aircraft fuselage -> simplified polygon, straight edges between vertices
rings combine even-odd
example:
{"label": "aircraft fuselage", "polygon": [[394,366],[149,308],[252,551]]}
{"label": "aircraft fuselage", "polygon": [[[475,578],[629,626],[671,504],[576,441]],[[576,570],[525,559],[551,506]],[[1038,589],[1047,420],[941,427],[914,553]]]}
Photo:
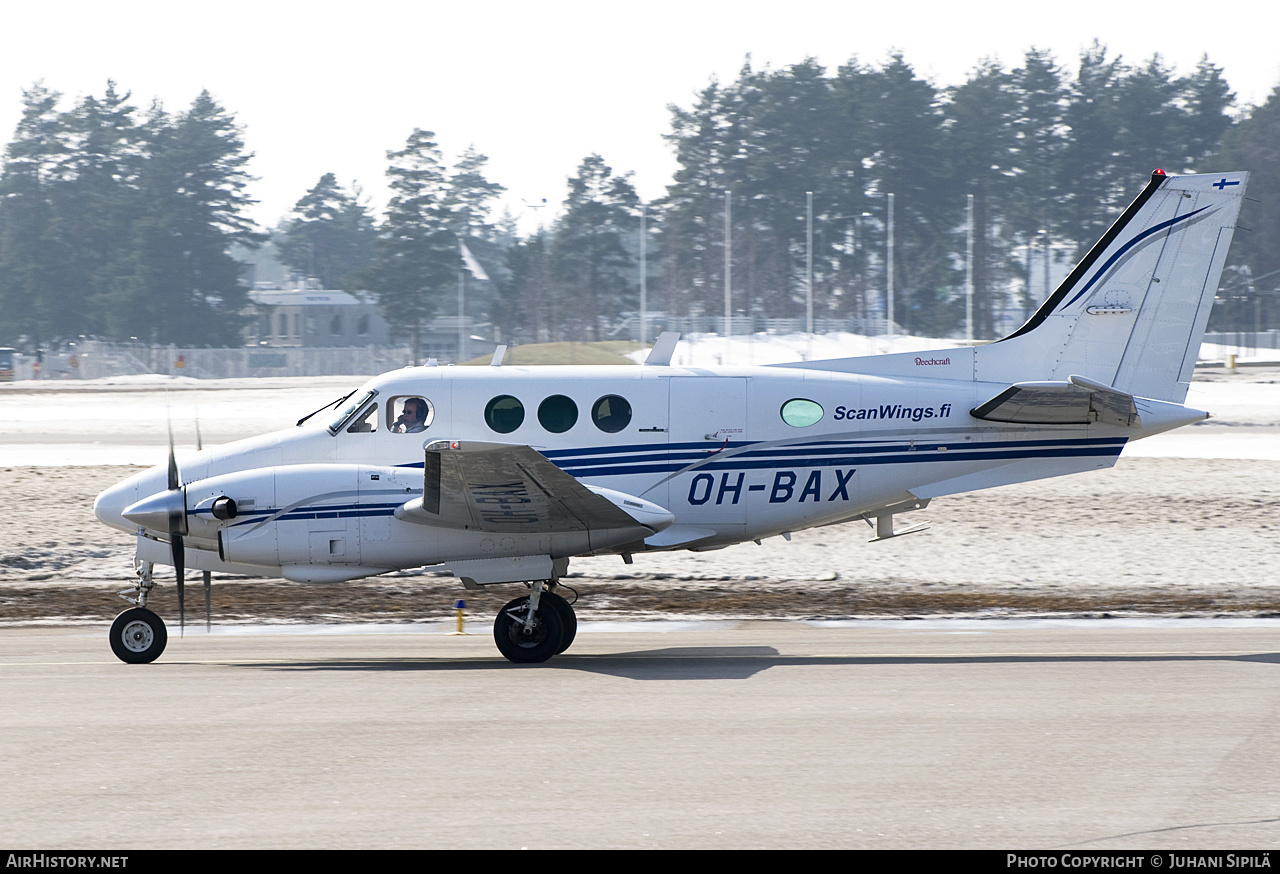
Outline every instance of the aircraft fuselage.
{"label": "aircraft fuselage", "polygon": [[[302,426],[179,457],[191,527],[188,548],[221,554],[213,569],[250,566],[308,579],[340,579],[479,556],[516,555],[540,551],[539,536],[496,538],[491,534],[439,530],[396,517],[396,508],[423,489],[424,446],[436,441],[486,441],[530,446],[580,482],[643,499],[671,512],[675,523],[651,536],[581,552],[637,552],[656,549],[708,549],[874,514],[888,506],[906,510],[950,489],[937,485],[1034,460],[1041,476],[1111,466],[1134,429],[1094,423],[1047,428],[999,424],[973,418],[969,411],[1002,386],[945,379],[907,379],[782,367],[700,368],[646,367],[411,367],[378,376],[352,395],[346,420],[329,410]],[[157,466],[103,493],[95,506],[101,520],[132,532],[139,527],[119,515],[127,506],[165,488],[165,470]],[[424,430],[409,434],[391,430],[405,397],[424,398],[431,410]],[[240,511],[235,519],[216,520],[209,502],[223,494],[234,498]],[[520,513],[520,494],[490,496],[496,512]],[[194,551],[190,566],[203,567],[212,557]],[[1036,477],[1020,471],[1009,482]]]}

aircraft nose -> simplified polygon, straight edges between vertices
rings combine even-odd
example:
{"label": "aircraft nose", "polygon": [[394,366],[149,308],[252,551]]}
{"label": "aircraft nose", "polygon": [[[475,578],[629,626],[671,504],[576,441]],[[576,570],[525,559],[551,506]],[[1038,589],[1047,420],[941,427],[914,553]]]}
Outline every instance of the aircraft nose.
{"label": "aircraft nose", "polygon": [[125,508],[137,502],[138,498],[137,477],[132,477],[103,491],[95,500],[93,510],[98,520],[104,524],[124,530],[136,530],[136,526],[124,518],[123,513]]}
{"label": "aircraft nose", "polygon": [[156,467],[138,473],[107,489],[97,496],[94,503],[94,513],[98,520],[104,524],[132,533],[137,531],[139,524],[126,518],[124,514],[126,509],[139,502],[140,498],[165,491],[166,477],[166,468]]}

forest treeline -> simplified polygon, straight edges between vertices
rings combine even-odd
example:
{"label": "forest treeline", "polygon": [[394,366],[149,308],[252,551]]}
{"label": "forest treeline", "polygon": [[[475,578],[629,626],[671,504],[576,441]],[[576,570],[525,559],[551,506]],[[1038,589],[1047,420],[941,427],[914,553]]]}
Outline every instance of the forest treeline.
{"label": "forest treeline", "polygon": [[[1043,259],[1075,260],[1160,166],[1169,173],[1246,169],[1254,173],[1213,324],[1222,329],[1268,328],[1280,323],[1280,160],[1280,88],[1259,107],[1238,107],[1221,69],[1207,58],[1182,74],[1157,57],[1132,65],[1095,43],[1069,67],[1033,48],[1015,68],[984,60],[956,87],[936,87],[897,53],[878,65],[853,61],[831,70],[810,59],[778,70],[744,66],[734,82],[710,82],[689,106],[672,106],[667,139],[679,164],[663,198],[642,205],[630,177],[595,155],[586,156],[538,231],[521,236],[510,216],[493,215],[503,187],[487,177],[486,158],[473,148],[448,163],[430,131],[417,130],[387,156],[388,206],[376,215],[360,192],[326,173],[272,231],[257,230],[245,214],[251,203],[245,133],[228,111],[203,92],[182,112],[139,107],[114,85],[65,107],[61,96],[37,84],[24,91],[23,113],[0,167],[0,343],[32,348],[83,335],[191,345],[238,345],[247,297],[243,266],[231,254],[238,247],[268,246],[296,275],[320,278],[326,287],[374,292],[396,331],[409,338],[435,314],[453,314],[465,246],[488,278],[468,277],[471,316],[493,322],[505,340],[598,339],[638,304],[641,248],[645,253],[649,308],[677,316],[722,313],[727,238],[735,311],[778,317],[803,317],[808,257],[812,256],[815,316],[883,318],[889,195],[893,194],[895,320],[909,331],[942,337],[963,327],[968,197],[973,196],[975,335],[991,338],[1002,310],[1029,310],[1043,295]],[[812,251],[805,213],[812,198]]]}

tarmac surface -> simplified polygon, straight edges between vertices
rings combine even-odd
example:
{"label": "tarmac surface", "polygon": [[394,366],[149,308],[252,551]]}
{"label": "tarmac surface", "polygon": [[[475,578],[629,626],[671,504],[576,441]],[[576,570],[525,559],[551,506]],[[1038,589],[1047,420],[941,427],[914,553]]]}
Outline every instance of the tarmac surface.
{"label": "tarmac surface", "polygon": [[516,666],[496,655],[487,627],[472,636],[449,636],[447,624],[425,627],[238,628],[190,631],[151,666],[125,666],[110,655],[103,628],[5,628],[0,642],[0,769],[0,845],[53,849],[238,848],[722,848],[1260,849],[1280,844],[1280,620],[1199,620],[961,621],[585,623],[572,650],[541,666]]}

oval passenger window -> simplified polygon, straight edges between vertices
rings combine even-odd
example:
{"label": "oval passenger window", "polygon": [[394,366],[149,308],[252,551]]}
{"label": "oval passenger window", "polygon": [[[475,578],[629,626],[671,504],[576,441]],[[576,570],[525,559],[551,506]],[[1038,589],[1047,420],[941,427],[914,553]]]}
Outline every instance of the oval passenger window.
{"label": "oval passenger window", "polygon": [[792,399],[783,404],[780,411],[783,421],[792,427],[805,427],[813,425],[822,419],[824,412],[823,408],[816,402],[806,399]]}

